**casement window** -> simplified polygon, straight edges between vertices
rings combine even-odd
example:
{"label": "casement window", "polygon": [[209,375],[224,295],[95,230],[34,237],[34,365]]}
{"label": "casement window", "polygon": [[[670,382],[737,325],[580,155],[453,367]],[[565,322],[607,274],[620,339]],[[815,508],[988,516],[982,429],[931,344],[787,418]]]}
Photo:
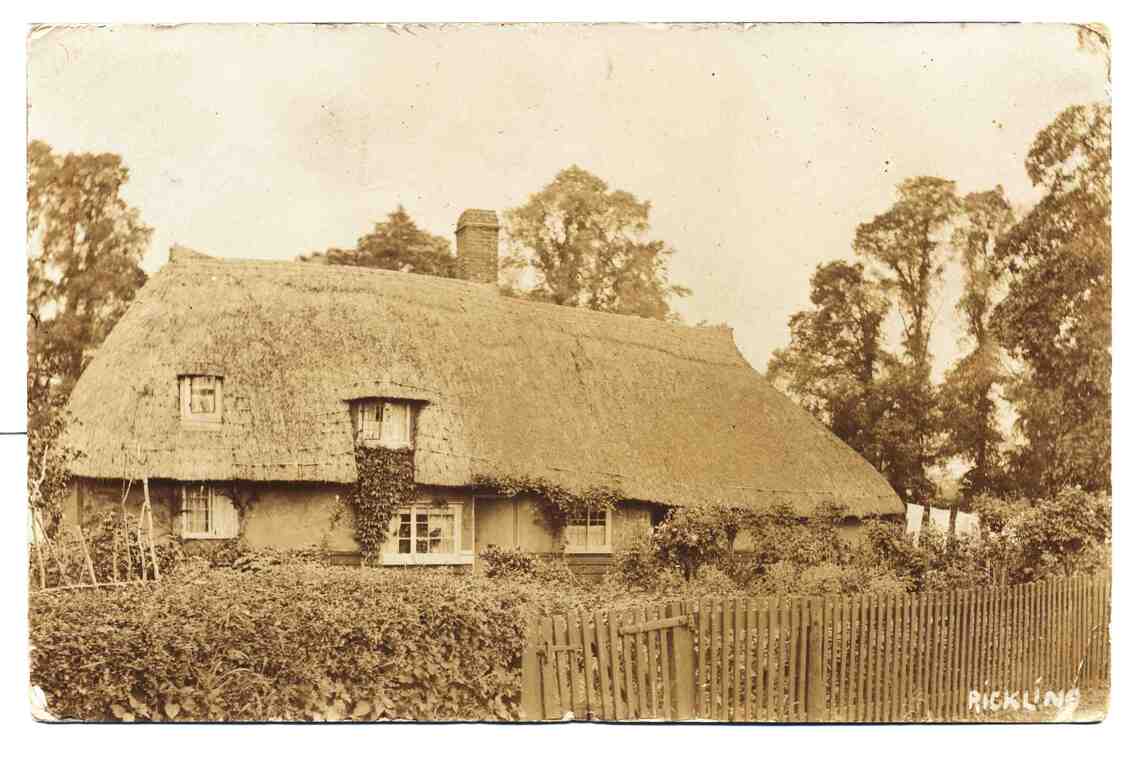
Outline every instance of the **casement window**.
{"label": "casement window", "polygon": [[351,409],[357,443],[392,448],[408,448],[412,446],[414,410],[412,402],[401,400],[373,399],[362,399],[352,403]]}
{"label": "casement window", "polygon": [[584,509],[570,514],[565,529],[566,545],[564,549],[566,553],[608,553],[612,551],[612,525],[611,510],[588,510]]}
{"label": "casement window", "polygon": [[179,378],[180,407],[183,423],[220,424],[222,420],[222,377],[214,375],[184,375]]}
{"label": "casement window", "polygon": [[389,533],[382,550],[382,562],[386,565],[440,565],[472,563],[474,553],[461,551],[463,503],[459,502],[450,502],[443,504],[420,502],[399,509],[394,515],[389,526]]}
{"label": "casement window", "polygon": [[181,537],[189,539],[223,539],[238,537],[239,529],[237,512],[229,498],[220,492],[210,483],[200,482],[183,485],[181,489]]}

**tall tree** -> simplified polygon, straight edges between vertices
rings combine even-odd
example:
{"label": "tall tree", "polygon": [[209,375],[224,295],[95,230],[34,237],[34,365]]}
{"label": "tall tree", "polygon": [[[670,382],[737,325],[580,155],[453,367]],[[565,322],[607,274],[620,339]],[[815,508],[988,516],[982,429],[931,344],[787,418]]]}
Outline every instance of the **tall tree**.
{"label": "tall tree", "polygon": [[33,141],[28,145],[27,229],[28,245],[29,404],[39,401],[50,394],[66,395],[101,342],[120,317],[146,277],[139,265],[153,230],[143,224],[136,209],[129,207],[119,194],[130,175],[117,154],[54,154],[46,143]]}
{"label": "tall tree", "polygon": [[456,260],[452,253],[449,240],[420,229],[401,205],[394,211],[389,213],[386,220],[375,223],[372,231],[359,238],[355,248],[348,250],[333,248],[321,253],[299,256],[299,261],[338,265],[349,265],[449,277],[456,276]]}
{"label": "tall tree", "polygon": [[906,454],[909,465],[906,477],[901,479],[906,496],[917,499],[929,492],[932,485],[926,476],[926,468],[936,460],[936,398],[931,378],[930,335],[935,316],[931,298],[942,280],[946,262],[946,233],[959,207],[954,182],[926,176],[904,180],[898,187],[896,200],[890,209],[857,227],[853,245],[856,254],[877,266],[880,285],[895,298],[903,328],[903,347],[906,364],[893,368],[890,377],[892,400],[891,443]]}
{"label": "tall tree", "polygon": [[1029,493],[1051,493],[1068,483],[1091,489],[1110,489],[1111,375],[1111,114],[1109,105],[1096,103],[1069,107],[1036,136],[1024,165],[1031,182],[1045,194],[999,243],[997,253],[1010,277],[1008,293],[994,310],[994,322],[1001,344],[1024,369],[1009,392],[1017,410],[1017,431],[1022,444],[1013,457],[1020,484]]}
{"label": "tall tree", "polygon": [[523,271],[534,283],[525,293],[528,297],[558,304],[659,319],[676,318],[669,300],[690,294],[687,288],[668,282],[667,261],[672,251],[663,241],[648,239],[650,203],[622,190],[610,190],[605,181],[574,165],[559,172],[554,181],[506,214],[507,234],[512,250],[505,263]]}
{"label": "tall tree", "polygon": [[140,222],[138,211],[127,205],[119,194],[129,175],[119,156],[112,154],[54,154],[46,142],[32,141],[27,148],[27,269],[28,273],[27,340],[28,493],[30,510],[52,535],[58,525],[62,502],[69,484],[68,462],[72,454],[61,446],[58,438],[66,424],[66,397],[96,349],[112,328],[146,278],[139,265],[152,231]]}
{"label": "tall tree", "polygon": [[998,421],[996,397],[1005,378],[1000,349],[991,329],[992,313],[1003,273],[996,256],[996,246],[1014,224],[1015,217],[1000,185],[992,190],[967,194],[961,202],[961,215],[951,240],[962,264],[963,290],[956,307],[963,321],[966,336],[972,345],[967,354],[949,369],[939,392],[944,456],[964,458],[970,466],[962,480],[963,495],[967,497],[979,492],[994,492],[1003,489],[1000,447],[1005,438]]}
{"label": "tall tree", "polygon": [[882,412],[875,389],[876,375],[883,363],[882,326],[889,305],[876,286],[865,277],[863,264],[836,260],[816,267],[810,279],[811,309],[794,313],[789,321],[791,344],[775,351],[767,367],[768,379],[832,429],[835,434],[881,468],[881,450],[876,438],[875,426]]}
{"label": "tall tree", "polygon": [[935,318],[931,304],[932,294],[941,282],[945,268],[944,235],[958,208],[954,182],[934,177],[918,177],[905,180],[898,185],[896,202],[888,211],[857,227],[853,246],[856,253],[886,270],[879,276],[883,286],[897,298],[904,331],[904,350],[914,366],[930,366],[929,349],[930,332]]}

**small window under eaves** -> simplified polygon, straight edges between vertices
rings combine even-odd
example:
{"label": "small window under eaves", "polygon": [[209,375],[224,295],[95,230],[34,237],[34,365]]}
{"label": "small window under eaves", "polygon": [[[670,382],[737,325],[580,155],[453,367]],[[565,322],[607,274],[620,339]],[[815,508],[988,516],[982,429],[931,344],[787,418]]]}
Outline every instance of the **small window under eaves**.
{"label": "small window under eaves", "polygon": [[414,424],[414,406],[412,401],[396,399],[368,398],[352,401],[350,407],[355,439],[358,444],[396,449],[412,447]]}
{"label": "small window under eaves", "polygon": [[179,395],[182,423],[187,424],[212,425],[220,425],[222,421],[223,395],[222,386],[224,381],[220,375],[184,375],[179,377]]}

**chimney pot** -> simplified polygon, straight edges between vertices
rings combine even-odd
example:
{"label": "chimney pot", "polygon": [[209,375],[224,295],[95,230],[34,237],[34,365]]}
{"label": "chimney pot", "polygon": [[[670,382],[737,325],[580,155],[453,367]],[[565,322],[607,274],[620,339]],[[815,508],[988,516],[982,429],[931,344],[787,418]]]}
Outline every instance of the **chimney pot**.
{"label": "chimney pot", "polygon": [[461,214],[457,222],[456,235],[458,267],[459,277],[468,281],[493,285],[497,284],[499,225],[497,215],[494,210],[468,209]]}

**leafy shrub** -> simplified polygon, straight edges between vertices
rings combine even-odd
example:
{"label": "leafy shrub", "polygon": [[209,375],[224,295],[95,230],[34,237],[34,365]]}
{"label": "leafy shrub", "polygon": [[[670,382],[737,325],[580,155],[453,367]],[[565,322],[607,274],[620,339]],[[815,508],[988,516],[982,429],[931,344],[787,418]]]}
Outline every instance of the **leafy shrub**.
{"label": "leafy shrub", "polygon": [[906,593],[910,583],[885,568],[825,563],[800,568],[790,561],[781,561],[769,567],[753,588],[759,595],[804,596],[847,595],[875,593]]}
{"label": "leafy shrub", "polygon": [[[84,524],[84,539],[82,543],[75,537],[73,528],[60,525],[53,541],[30,546],[29,555],[29,580],[37,586],[55,587],[69,584],[90,583],[90,573],[87,564],[88,555],[99,582],[106,582],[115,579],[140,578],[141,560],[145,558],[146,577],[153,578],[153,565],[156,558],[161,576],[171,574],[186,557],[181,544],[176,540],[165,537],[156,539],[152,556],[149,538],[145,532],[141,534],[142,550],[140,554],[140,534],[136,522],[124,520],[120,512],[105,512]],[[46,581],[41,582],[40,559]],[[88,554],[84,555],[83,543]]]}
{"label": "leafy shrub", "polygon": [[736,517],[726,513],[723,507],[708,505],[672,508],[663,522],[654,527],[651,537],[651,543],[656,556],[667,565],[677,567],[688,581],[701,566],[718,563],[730,555],[732,540],[735,536]]}
{"label": "leafy shrub", "polygon": [[253,548],[238,544],[236,554],[224,565],[216,559],[211,562],[216,566],[227,565],[239,571],[252,572],[269,570],[276,566],[306,563],[313,564],[323,564],[327,561],[325,552],[315,547],[300,549],[282,549],[273,547]]}
{"label": "leafy shrub", "polygon": [[578,585],[578,580],[565,559],[560,556],[537,555],[517,549],[505,549],[491,545],[479,555],[484,564],[483,571],[486,577],[495,580],[506,580],[535,583],[553,587],[573,587]]}
{"label": "leafy shrub", "polygon": [[615,543],[610,570],[607,575],[608,579],[619,585],[640,590],[651,590],[659,587],[665,571],[661,561],[658,557],[650,535],[637,531],[624,533]]}
{"label": "leafy shrub", "polygon": [[490,544],[480,555],[483,565],[483,573],[490,578],[525,578],[534,576],[538,566],[538,560],[536,556],[518,548],[512,549],[506,549]]}
{"label": "leafy shrub", "polygon": [[569,565],[566,559],[560,556],[543,556],[538,558],[533,577],[535,582],[546,587],[557,588],[564,588],[575,587],[580,584],[578,579]]}
{"label": "leafy shrub", "polygon": [[685,593],[684,597],[718,597],[741,596],[746,594],[736,579],[721,565],[704,565],[697,570],[691,580],[687,583],[682,583],[681,592]]}
{"label": "leafy shrub", "polygon": [[806,520],[789,505],[784,503],[773,505],[767,513],[754,515],[745,526],[753,542],[756,566],[761,572],[777,562],[786,561],[800,568],[825,564],[845,565],[851,561],[853,552],[849,544],[839,535],[838,528],[848,511],[845,505],[824,501]]}
{"label": "leafy shrub", "polygon": [[517,717],[526,606],[538,596],[535,590],[487,587],[485,579],[441,573],[278,565],[272,572],[246,573],[225,569],[195,570],[190,576],[173,576],[156,585],[33,594],[30,607],[32,681],[44,690],[52,713],[65,718],[179,720],[316,719],[511,719]]}
{"label": "leafy shrub", "polygon": [[1023,581],[1054,575],[1070,575],[1082,567],[1082,560],[1092,551],[1108,542],[1111,531],[1111,499],[1104,493],[1090,493],[1074,487],[1061,490],[1055,497],[1038,501],[1030,509],[1012,513],[1006,525],[1006,532],[1014,540],[1017,547],[1013,575],[1016,580]]}
{"label": "leafy shrub", "polygon": [[1109,564],[1111,502],[1107,495],[1090,493],[1071,487],[1053,497],[1030,502],[1023,499],[1006,500],[988,496],[975,497],[970,509],[979,514],[979,535],[955,538],[929,526],[923,528],[916,545],[899,525],[873,521],[867,524],[867,541],[861,553],[863,564],[884,567],[910,583],[910,590],[932,591],[1029,582],[1048,576],[1087,573],[1105,569]]}

